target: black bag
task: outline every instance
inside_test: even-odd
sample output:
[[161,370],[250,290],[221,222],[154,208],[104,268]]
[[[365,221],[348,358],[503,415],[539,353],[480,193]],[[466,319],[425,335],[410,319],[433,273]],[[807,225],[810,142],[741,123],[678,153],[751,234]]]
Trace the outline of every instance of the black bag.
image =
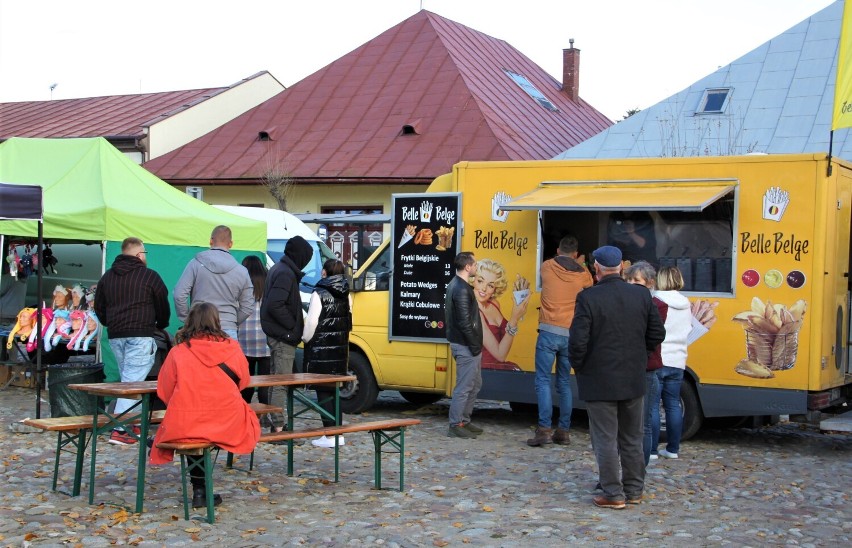
[[170,334],[164,330],[157,329],[153,336],[156,346],[155,358],[154,363],[147,377],[155,379],[157,378],[162,365],[173,345],[172,339]]
[[[165,359],[173,345],[172,339],[169,333],[164,330],[157,329],[153,336],[156,346],[154,363],[146,378],[147,381],[157,380],[161,367]],[[162,410],[166,409],[165,403],[154,393],[151,397],[151,410]]]

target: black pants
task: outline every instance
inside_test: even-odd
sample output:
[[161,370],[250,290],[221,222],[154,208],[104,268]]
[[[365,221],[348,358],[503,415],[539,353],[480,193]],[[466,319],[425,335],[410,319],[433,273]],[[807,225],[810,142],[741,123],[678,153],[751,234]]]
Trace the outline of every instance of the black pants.
[[[334,396],[335,394],[334,390],[323,390],[317,389],[316,392],[317,399],[321,407],[333,416],[335,413]],[[335,426],[336,424],[335,420],[327,419],[324,416],[322,420],[324,426]]]
[[205,487],[205,471],[204,467],[203,456],[198,456],[186,455],[187,467],[193,467],[197,462],[198,467],[190,469],[190,480],[193,488],[201,487]]
[[[247,357],[251,375],[266,375],[271,374],[271,357]],[[262,387],[257,389],[258,393],[258,401],[263,404],[270,404],[271,387]],[[247,388],[241,391],[242,398],[248,403],[251,403],[254,395],[255,388]]]

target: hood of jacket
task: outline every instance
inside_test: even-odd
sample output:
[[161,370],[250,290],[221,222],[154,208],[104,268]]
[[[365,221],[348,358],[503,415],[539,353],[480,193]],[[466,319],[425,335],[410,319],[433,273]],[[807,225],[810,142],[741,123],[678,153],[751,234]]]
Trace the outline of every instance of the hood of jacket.
[[119,276],[123,276],[130,272],[132,272],[141,268],[147,268],[140,258],[134,256],[121,254],[116,257],[113,262],[112,269],[115,274]]
[[570,257],[562,255],[558,255],[553,259],[558,268],[554,268],[553,271],[560,279],[564,280],[572,277],[579,273],[587,272],[586,268],[578,263],[577,261]]
[[334,298],[344,298],[348,296],[349,292],[348,280],[341,274],[323,278],[322,278],[317,282],[316,287],[325,289],[330,292]]
[[196,254],[195,259],[205,268],[211,272],[217,274],[225,274],[236,268],[239,264],[229,251],[222,248],[213,248]]
[[220,363],[225,363],[230,366],[238,364],[241,351],[240,345],[231,339],[227,338],[223,341],[206,338],[193,338],[187,348],[201,363],[207,367],[218,367]]
[[290,258],[291,261],[297,266],[299,270],[303,269],[310,261],[313,254],[313,250],[308,242],[302,236],[295,236],[288,240],[285,246],[285,251],[284,255]]
[[677,310],[690,309],[690,303],[688,299],[679,292],[674,290],[668,291],[658,291],[653,292],[653,296],[661,300],[671,308]]

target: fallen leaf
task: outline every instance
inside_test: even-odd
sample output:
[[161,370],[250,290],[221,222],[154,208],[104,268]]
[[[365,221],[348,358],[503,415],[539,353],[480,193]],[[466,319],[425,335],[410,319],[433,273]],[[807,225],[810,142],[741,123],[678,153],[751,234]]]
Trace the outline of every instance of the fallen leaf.
[[201,531],[201,528],[195,527],[190,527],[192,528],[188,528],[184,529],[185,532],[190,533],[197,533]]
[[492,512],[494,511],[492,507],[488,506],[483,506],[482,510],[485,512]]

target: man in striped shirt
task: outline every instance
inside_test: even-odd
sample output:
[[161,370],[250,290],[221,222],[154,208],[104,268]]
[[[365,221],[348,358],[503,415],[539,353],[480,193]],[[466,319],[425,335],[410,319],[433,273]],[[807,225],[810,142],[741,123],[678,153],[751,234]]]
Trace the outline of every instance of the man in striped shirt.
[[[107,270],[98,282],[95,297],[95,311],[102,325],[108,328],[110,347],[116,358],[122,382],[144,381],[154,364],[156,346],[153,336],[156,329],[164,329],[169,325],[170,313],[167,288],[158,273],[147,267],[147,252],[142,240],[130,236],[122,242],[122,253],[116,257],[111,268]],[[114,430],[108,442],[125,446],[136,442],[138,437],[122,430]],[[129,409],[135,400],[116,399],[114,414],[119,414]]]

